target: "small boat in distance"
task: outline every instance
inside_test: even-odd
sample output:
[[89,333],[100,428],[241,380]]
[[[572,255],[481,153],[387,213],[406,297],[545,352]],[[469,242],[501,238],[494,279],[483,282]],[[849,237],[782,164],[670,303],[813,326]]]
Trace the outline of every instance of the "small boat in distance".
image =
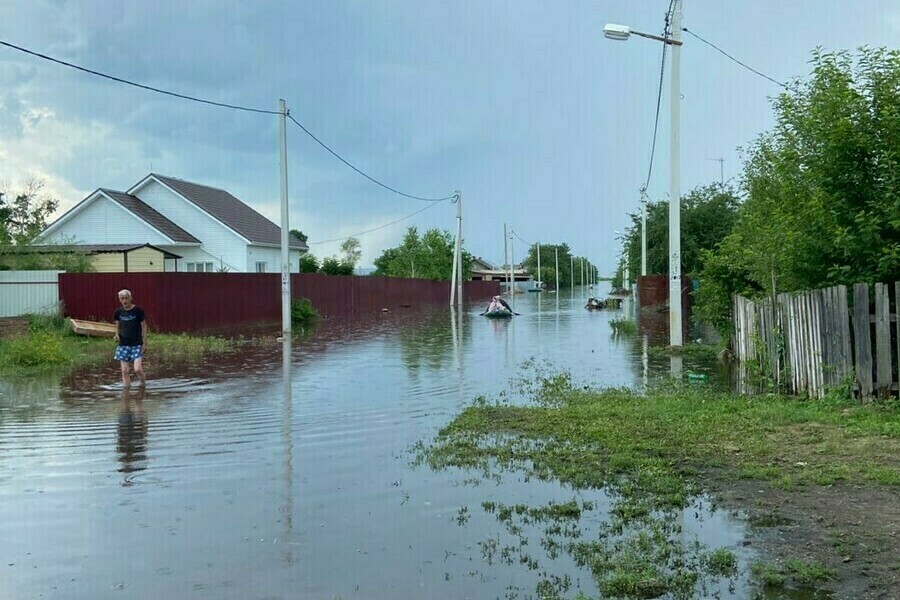
[[70,319],[72,329],[75,334],[99,337],[115,337],[117,330],[117,325],[112,323],[105,323],[74,319]]

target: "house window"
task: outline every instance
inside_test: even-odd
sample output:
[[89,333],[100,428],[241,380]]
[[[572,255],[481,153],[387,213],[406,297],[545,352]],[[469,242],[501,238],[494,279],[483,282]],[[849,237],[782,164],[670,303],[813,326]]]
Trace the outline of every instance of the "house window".
[[263,261],[257,261],[255,264],[255,269],[257,273],[263,273],[267,272],[267,262]]
[[186,262],[186,268],[187,272],[211,272],[215,271],[213,262]]

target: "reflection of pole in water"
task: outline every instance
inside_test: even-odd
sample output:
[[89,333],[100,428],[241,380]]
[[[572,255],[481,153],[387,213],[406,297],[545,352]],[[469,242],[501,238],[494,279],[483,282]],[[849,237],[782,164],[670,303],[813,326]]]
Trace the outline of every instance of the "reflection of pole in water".
[[[451,305],[450,319],[451,323],[451,333],[453,341],[453,345],[454,361],[457,371],[459,371],[461,367],[460,352],[460,341],[458,338],[458,331],[461,331],[461,322],[462,310],[458,311],[457,310],[455,306]],[[460,327],[457,327],[457,312],[459,313],[460,322],[459,323]]]
[[292,470],[293,454],[292,429],[292,398],[291,375],[291,350],[292,343],[291,336],[284,336],[283,345],[283,421],[282,427],[284,450],[284,473],[285,495],[284,512],[283,516],[285,529],[284,534],[284,545],[285,549],[284,560],[286,564],[293,564],[293,558],[291,547],[293,536],[292,518],[293,514],[293,499]]
[[643,378],[643,384],[646,388],[648,384],[649,378],[649,371],[648,348],[648,336],[645,332],[642,337],[642,356]]

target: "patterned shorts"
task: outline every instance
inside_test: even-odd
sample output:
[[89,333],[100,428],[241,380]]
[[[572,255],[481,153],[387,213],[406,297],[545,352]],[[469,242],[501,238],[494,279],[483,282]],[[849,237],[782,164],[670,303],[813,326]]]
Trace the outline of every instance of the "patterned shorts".
[[116,360],[130,362],[142,358],[142,346],[128,346],[118,345],[114,356]]

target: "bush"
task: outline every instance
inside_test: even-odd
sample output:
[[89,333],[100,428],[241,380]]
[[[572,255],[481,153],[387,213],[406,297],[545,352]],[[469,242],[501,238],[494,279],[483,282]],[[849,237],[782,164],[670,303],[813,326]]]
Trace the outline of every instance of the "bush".
[[320,317],[308,298],[303,298],[291,302],[291,319],[292,323],[304,324]]
[[50,365],[61,365],[68,364],[71,360],[65,349],[63,342],[59,337],[48,332],[44,331],[33,333],[29,336],[11,340],[5,344],[2,354],[2,362],[10,366],[27,367]]

